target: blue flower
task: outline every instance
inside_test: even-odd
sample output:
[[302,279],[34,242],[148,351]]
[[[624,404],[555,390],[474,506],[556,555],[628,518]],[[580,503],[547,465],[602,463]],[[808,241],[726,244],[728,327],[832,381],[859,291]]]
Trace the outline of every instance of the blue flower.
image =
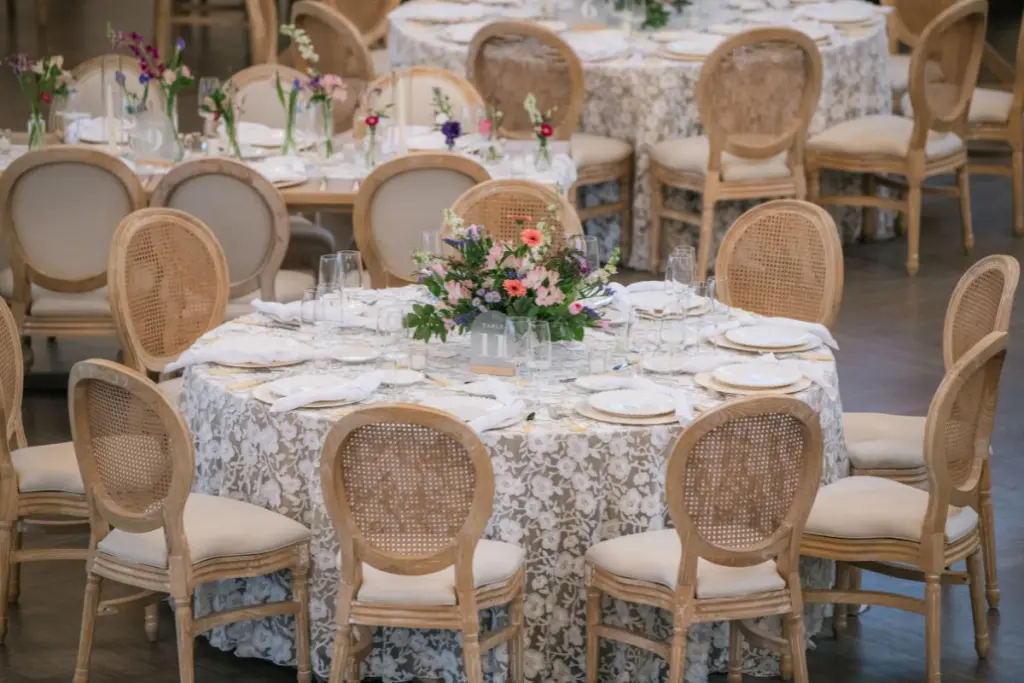
[[489,303],[496,303],[500,302],[501,298],[501,293],[494,291],[490,291],[492,292],[487,292],[484,296],[484,300]]
[[615,292],[610,286],[609,286],[605,288],[605,292],[604,292],[606,296],[614,296]]
[[452,144],[456,138],[458,138],[462,133],[459,121],[449,120],[442,125],[441,131],[444,135],[448,144]]
[[301,90],[302,88],[301,82],[300,79],[296,78],[293,81],[292,85],[294,90]]
[[600,317],[596,310],[588,306],[584,306],[582,310],[583,313],[592,318],[596,318]]
[[454,248],[457,248],[463,245],[462,241],[451,238],[443,238],[443,242],[448,245]]
[[151,78],[148,74],[144,73],[139,76],[139,83],[143,85],[147,84]]
[[182,38],[178,38],[176,42],[176,47],[178,52],[180,52],[184,50],[186,45],[185,40]]

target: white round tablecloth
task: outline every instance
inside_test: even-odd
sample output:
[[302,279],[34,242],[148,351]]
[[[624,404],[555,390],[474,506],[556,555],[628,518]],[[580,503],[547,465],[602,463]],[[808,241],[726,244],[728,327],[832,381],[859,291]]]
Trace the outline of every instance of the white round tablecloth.
[[[636,145],[632,254],[628,265],[642,270],[648,267],[652,188],[650,180],[648,146],[665,140],[702,134],[694,95],[702,63],[671,60],[638,51],[626,58],[584,63],[586,93],[579,131],[615,138]],[[849,37],[840,37],[822,48],[823,82],[819,105],[811,125],[811,134],[848,119],[891,111],[891,93],[887,62],[888,48],[882,15],[874,28]],[[445,27],[392,17],[388,48],[393,68],[430,64],[464,74],[469,47],[444,38]],[[663,259],[677,243],[697,243],[698,227],[665,220],[662,227]],[[716,213],[716,245],[733,220],[756,202],[719,202]],[[845,207],[830,207],[845,240],[855,239],[860,233],[861,211]],[[587,233],[600,235],[609,249],[618,246],[618,217],[605,217],[588,222]],[[852,175],[826,174],[823,179],[823,192],[860,193],[860,181]],[[617,199],[618,188],[611,184],[582,192],[586,206]],[[673,190],[666,195],[667,207],[700,212],[700,201]],[[887,235],[892,222],[879,223],[879,236]]]
[[[518,392],[536,419],[481,434],[491,455],[496,482],[494,510],[485,536],[526,548],[525,622],[527,627],[526,678],[535,682],[583,680],[585,660],[585,597],[582,559],[587,548],[606,538],[665,527],[669,520],[665,500],[665,465],[681,426],[631,427],[592,421],[576,414],[552,420],[548,406],[572,406],[586,396],[566,379],[587,373],[587,345],[612,348],[614,339],[598,332],[585,343],[556,343],[554,370]],[[180,406],[195,439],[196,491],[248,501],[302,522],[313,530],[310,581],[313,669],[321,677],[329,673],[339,566],[338,544],[322,500],[319,477],[321,450],[331,426],[353,407],[273,413],[251,394],[253,382],[315,370],[331,370],[354,378],[373,367],[318,361],[259,375],[204,364],[187,369]],[[464,681],[460,639],[454,632],[375,628],[373,650],[363,674],[393,681],[417,677]],[[214,646],[284,664],[294,664],[294,620],[283,617],[216,628],[210,637]],[[369,403],[399,400],[416,403],[432,397],[451,396],[469,378],[466,337],[443,344],[431,342],[426,381],[371,398]],[[820,414],[824,435],[824,484],[846,475],[848,466],[833,362],[804,361],[823,371],[828,391],[817,384],[797,395]],[[199,590],[198,613],[285,598],[289,578],[279,575],[207,584]],[[726,667],[728,628],[722,623],[690,627],[687,682],[695,683]],[[642,650],[604,643],[600,680],[658,681],[664,674],[664,662]],[[604,619],[668,636],[672,620],[654,609],[607,601]],[[294,335],[293,331],[267,326],[267,319],[254,315],[220,327],[211,334]],[[659,383],[684,388],[697,408],[710,408],[722,401],[694,384],[690,375],[654,376]],[[805,559],[801,567],[806,585],[831,586],[831,564]],[[744,663],[748,673],[768,676],[778,671],[774,656],[750,649]],[[371,331],[352,330],[314,342],[332,348],[359,340],[373,342]],[[485,658],[485,670],[506,671],[505,648]],[[809,610],[808,633],[820,628],[822,609]],[[640,322],[637,334],[649,339],[655,322]],[[384,290],[383,300],[393,302],[404,290]]]

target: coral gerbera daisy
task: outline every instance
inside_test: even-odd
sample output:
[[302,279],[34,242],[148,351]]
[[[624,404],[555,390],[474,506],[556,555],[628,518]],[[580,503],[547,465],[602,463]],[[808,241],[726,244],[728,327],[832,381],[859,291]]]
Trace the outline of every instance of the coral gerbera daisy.
[[522,296],[526,294],[527,290],[524,284],[517,280],[511,280],[511,279],[504,282],[503,287],[508,294],[513,297]]
[[539,246],[543,241],[543,235],[538,229],[527,228],[520,233],[520,237],[523,243],[531,247]]

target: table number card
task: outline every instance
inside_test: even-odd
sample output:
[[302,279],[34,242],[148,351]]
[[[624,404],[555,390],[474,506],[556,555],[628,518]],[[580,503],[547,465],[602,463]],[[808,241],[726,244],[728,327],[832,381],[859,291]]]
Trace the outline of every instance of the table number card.
[[471,327],[470,335],[471,349],[470,372],[502,376],[513,376],[515,372],[514,364],[509,360],[505,333],[506,327],[506,315],[496,311],[490,311],[477,317]]

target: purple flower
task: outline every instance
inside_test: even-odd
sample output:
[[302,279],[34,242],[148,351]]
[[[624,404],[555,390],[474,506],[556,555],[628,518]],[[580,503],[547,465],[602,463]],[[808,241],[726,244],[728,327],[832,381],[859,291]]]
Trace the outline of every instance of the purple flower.
[[295,80],[294,78],[292,85],[294,90],[301,90],[302,88],[300,79],[296,78]]
[[587,306],[582,307],[582,312],[591,318],[596,318],[600,317],[596,310]]
[[134,41],[141,41],[141,35],[134,31],[129,34],[129,38]]
[[176,42],[176,47],[178,52],[179,51],[180,52],[184,50],[186,46],[186,44],[183,38],[178,38]]
[[484,297],[487,291],[483,288],[479,288],[475,293],[477,297]]
[[476,307],[480,307],[481,305],[481,299],[477,297],[475,297],[471,300],[471,304]]
[[147,84],[151,79],[150,75],[146,73],[142,73],[139,77],[139,83],[143,85]]
[[125,74],[121,71],[115,71],[115,81],[119,86],[124,87],[126,82],[126,78]]
[[490,291],[492,292],[487,292],[484,296],[484,300],[488,303],[496,303],[500,302],[501,298],[501,293],[494,291]]
[[444,135],[446,139],[446,143],[450,145],[461,135],[461,126],[458,121],[450,120],[443,124],[441,131]]

